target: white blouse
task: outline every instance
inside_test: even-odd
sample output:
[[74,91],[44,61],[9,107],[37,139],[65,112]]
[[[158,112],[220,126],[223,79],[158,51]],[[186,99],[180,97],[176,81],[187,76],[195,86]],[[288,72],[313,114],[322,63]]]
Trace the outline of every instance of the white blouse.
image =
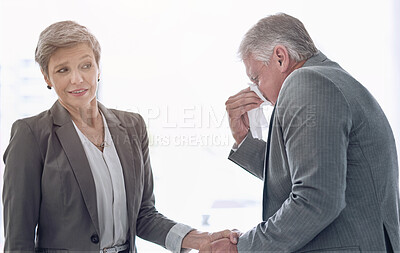
[[105,145],[102,152],[85,136],[74,123],[74,125],[82,143],[84,150],[89,162],[95,185],[96,191],[98,217],[100,229],[100,249],[124,244],[128,234],[128,221],[125,186],[122,167],[106,121],[104,116],[101,114],[104,125],[104,137]]

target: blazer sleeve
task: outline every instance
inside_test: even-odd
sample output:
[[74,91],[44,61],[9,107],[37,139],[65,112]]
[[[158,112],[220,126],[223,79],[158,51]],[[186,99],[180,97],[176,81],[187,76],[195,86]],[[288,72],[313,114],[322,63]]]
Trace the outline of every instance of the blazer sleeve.
[[37,141],[34,136],[30,127],[26,122],[19,120],[14,123],[12,127],[10,143],[5,152],[4,157],[5,168],[4,173],[3,193],[4,227],[5,242],[4,249],[5,252],[33,252],[35,245],[35,229],[38,222],[41,193],[41,176],[43,164],[39,146]]
[[[299,69],[287,79],[279,97],[276,109],[276,120],[282,132],[283,143],[288,161],[291,182],[292,186],[291,193],[274,215],[243,235],[239,240],[238,246],[239,252],[272,251],[278,251],[293,252],[300,249],[337,218],[346,205],[345,198],[347,163],[347,153],[348,139],[351,127],[351,118],[349,104],[338,87],[327,78],[313,70]],[[272,177],[269,181],[273,181]]]
[[138,236],[144,239],[155,243],[164,247],[166,247],[166,239],[169,232],[173,226],[177,224],[177,223],[167,218],[157,211],[155,204],[155,199],[153,191],[154,186],[153,177],[150,161],[149,152],[149,142],[145,124],[141,116],[137,115],[139,118],[137,134],[138,134],[141,145],[141,149],[144,168],[144,186],[142,199],[137,220],[137,225],[136,227]]
[[249,131],[244,141],[236,151],[231,150],[228,159],[235,163],[253,175],[257,177],[263,181],[264,175],[264,166],[266,151],[266,142],[262,140],[254,139]]

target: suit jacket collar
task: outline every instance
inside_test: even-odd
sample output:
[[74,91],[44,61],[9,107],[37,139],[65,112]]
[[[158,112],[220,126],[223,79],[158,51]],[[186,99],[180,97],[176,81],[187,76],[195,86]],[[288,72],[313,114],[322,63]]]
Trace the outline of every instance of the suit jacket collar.
[[[69,112],[62,106],[58,100],[53,104],[53,105],[50,110],[51,114],[53,118],[53,122],[55,125],[62,126],[66,124],[68,124],[72,122]],[[112,111],[108,109],[102,104],[98,101],[98,106],[101,111],[105,117],[108,125],[109,123],[113,126],[120,125],[121,123],[120,121]]]
[[306,67],[319,65],[323,62],[329,59],[320,51],[318,51],[318,53],[307,60],[303,66],[304,67]]

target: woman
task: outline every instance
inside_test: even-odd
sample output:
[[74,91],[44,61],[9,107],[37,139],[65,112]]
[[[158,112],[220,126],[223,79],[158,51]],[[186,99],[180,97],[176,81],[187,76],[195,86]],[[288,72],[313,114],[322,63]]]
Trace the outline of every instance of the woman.
[[106,108],[96,100],[96,95],[99,78],[100,45],[95,37],[83,26],[71,21],[66,21],[53,24],[41,32],[34,58],[39,64],[48,88],[54,89],[59,98],[50,109],[36,116],[16,121],[12,127],[10,143],[4,155],[5,166],[3,195],[5,236],[5,252],[32,251],[47,252],[51,251],[108,252],[135,252],[135,239],[136,235],[165,247],[174,252],[180,252],[182,248],[193,248],[197,249],[213,240],[231,236],[231,241],[235,240],[229,230],[211,234],[198,232],[187,226],[170,220],[158,213],[154,206],[153,181],[149,157],[148,140],[144,122],[140,115]]

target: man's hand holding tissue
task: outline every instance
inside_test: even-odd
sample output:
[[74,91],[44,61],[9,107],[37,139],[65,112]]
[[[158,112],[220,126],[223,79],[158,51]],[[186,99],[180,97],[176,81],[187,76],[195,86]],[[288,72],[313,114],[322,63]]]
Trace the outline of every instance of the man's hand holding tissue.
[[234,96],[229,97],[225,104],[227,112],[228,112],[230,129],[235,140],[237,146],[241,143],[248,133],[249,129],[249,121],[248,117],[247,112],[251,110],[259,107],[264,101],[259,98],[250,88],[247,88],[242,90]]

